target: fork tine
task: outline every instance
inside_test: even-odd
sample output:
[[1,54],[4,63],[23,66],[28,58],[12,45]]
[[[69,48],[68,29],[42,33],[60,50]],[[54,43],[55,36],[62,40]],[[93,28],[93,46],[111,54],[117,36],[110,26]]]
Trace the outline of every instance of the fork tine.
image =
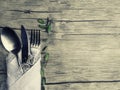
[[33,42],[33,35],[32,31],[34,30],[31,30],[30,33],[30,42],[31,46]]
[[40,44],[40,30],[38,30],[38,47]]
[[31,45],[34,45],[34,42],[35,40],[34,41],[35,37],[34,30],[35,29],[31,30]]
[[33,31],[33,45],[35,45],[36,40],[35,29]]
[[38,38],[37,31],[36,29],[35,32],[35,38],[36,36],[35,41],[35,47],[37,44]]
[[40,37],[39,30],[37,30],[37,45],[39,46],[40,41]]
[[38,34],[38,30],[36,30],[36,36],[37,34],[36,40],[37,38],[36,43],[38,47],[38,36],[39,38]]

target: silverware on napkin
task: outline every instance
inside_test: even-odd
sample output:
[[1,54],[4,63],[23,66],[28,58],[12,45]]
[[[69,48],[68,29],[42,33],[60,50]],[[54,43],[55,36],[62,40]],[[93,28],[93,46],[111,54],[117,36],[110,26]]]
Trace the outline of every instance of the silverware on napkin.
[[[6,60],[7,60],[7,76],[8,90],[34,90],[32,89],[36,90],[40,90],[41,88],[41,79],[40,72],[41,68],[40,63],[41,59],[40,38],[40,31],[36,31],[36,30],[31,32],[29,36],[29,34],[26,30],[22,24],[21,27],[21,35],[22,47],[19,53],[19,54],[21,58],[19,59],[22,59],[22,64],[21,62],[22,68],[24,73],[19,72],[21,71],[18,67],[20,66],[17,66],[17,60],[13,54],[11,53],[9,53],[9,55]],[[33,76],[37,76],[33,79],[31,79],[31,78],[35,77]],[[31,62],[32,59],[32,64]],[[32,39],[32,43],[31,41]]]

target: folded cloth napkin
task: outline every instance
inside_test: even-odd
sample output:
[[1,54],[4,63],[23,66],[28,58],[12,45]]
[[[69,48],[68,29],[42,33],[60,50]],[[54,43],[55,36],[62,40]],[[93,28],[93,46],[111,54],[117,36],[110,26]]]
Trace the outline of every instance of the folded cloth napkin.
[[[41,68],[40,63],[41,58],[40,51],[40,47],[33,47],[35,48],[31,48],[32,51],[32,55],[29,55],[34,57],[32,61],[32,67],[30,64],[30,67],[26,69],[24,66],[27,66],[25,65],[29,66],[29,63],[28,64],[19,66],[16,57],[15,59],[15,55],[11,53],[10,52],[7,58],[6,57],[7,65],[7,78],[8,90],[41,90],[41,79],[40,72]],[[21,55],[20,52],[19,55]],[[24,70],[25,72],[22,71]],[[29,60],[27,61],[29,62]]]

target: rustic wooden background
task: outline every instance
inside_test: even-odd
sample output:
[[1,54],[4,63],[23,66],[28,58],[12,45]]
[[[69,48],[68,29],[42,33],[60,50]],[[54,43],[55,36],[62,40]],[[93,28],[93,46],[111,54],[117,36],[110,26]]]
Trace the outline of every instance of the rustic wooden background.
[[[9,26],[18,30],[19,30],[21,23],[28,29],[39,29],[38,24],[36,19],[50,17],[52,20],[53,18],[52,31],[50,34],[50,40],[48,50],[50,54],[50,58],[45,71],[46,77],[47,79],[46,90],[120,90],[120,33],[120,0],[18,0],[0,0],[0,27]],[[0,90],[5,90],[4,85],[5,87],[6,74],[5,59],[7,52],[3,48],[1,44],[0,55],[1,59],[0,68]],[[41,39],[45,39],[47,36],[43,31],[41,34]]]

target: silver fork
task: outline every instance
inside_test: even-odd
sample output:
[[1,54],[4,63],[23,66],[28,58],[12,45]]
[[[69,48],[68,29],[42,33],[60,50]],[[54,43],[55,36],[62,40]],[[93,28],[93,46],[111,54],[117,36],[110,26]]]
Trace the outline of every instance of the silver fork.
[[[32,52],[32,48],[36,48],[39,47],[40,43],[40,30],[31,30],[30,33],[30,55],[33,56],[34,56]],[[32,65],[34,61],[31,61],[31,63]]]

